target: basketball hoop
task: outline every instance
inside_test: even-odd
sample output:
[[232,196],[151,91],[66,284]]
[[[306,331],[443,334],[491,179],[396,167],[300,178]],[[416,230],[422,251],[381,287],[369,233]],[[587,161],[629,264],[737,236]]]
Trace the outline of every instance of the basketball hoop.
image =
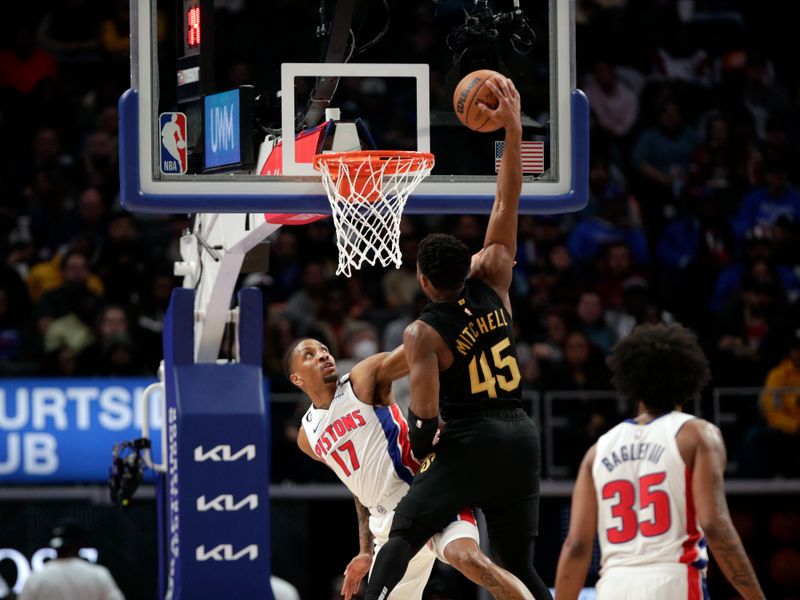
[[374,266],[378,261],[383,267],[393,263],[396,268],[400,267],[402,260],[399,244],[401,216],[408,197],[425,176],[430,174],[434,164],[434,156],[429,153],[405,151],[352,151],[314,155],[313,165],[321,173],[323,185],[329,199],[337,235],[336,239],[339,256],[336,275],[351,276],[351,269],[359,269],[364,262]]

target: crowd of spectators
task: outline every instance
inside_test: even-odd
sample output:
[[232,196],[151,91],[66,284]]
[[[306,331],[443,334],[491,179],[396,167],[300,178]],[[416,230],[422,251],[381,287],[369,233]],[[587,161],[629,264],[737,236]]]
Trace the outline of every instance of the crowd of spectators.
[[[590,204],[576,215],[520,218],[518,255],[512,291],[519,356],[527,390],[610,390],[605,358],[613,344],[642,322],[680,322],[694,328],[713,364],[714,386],[760,386],[785,356],[800,321],[800,145],[798,138],[800,81],[792,62],[797,36],[780,34],[781,23],[743,1],[626,2],[585,0],[577,4],[579,81],[591,104]],[[70,0],[66,2],[30,3],[20,20],[4,22],[0,54],[0,198],[0,372],[5,375],[127,375],[155,373],[160,353],[160,328],[172,287],[180,283],[170,273],[187,216],[134,216],[119,209],[116,100],[128,84],[128,1]],[[319,335],[345,365],[401,342],[402,330],[423,303],[414,277],[417,242],[429,231],[451,231],[477,251],[485,229],[484,217],[459,215],[404,219],[401,243],[404,261],[400,269],[364,269],[349,279],[334,278],[335,251],[331,221],[281,230],[272,238],[269,272],[246,277],[242,283],[262,287],[267,302],[265,370],[275,391],[291,391],[281,375],[280,356],[296,335]],[[617,417],[596,405],[584,405],[585,444]],[[800,417],[796,402],[780,402],[787,407],[780,425],[769,419],[765,425],[797,440]],[[410,42],[435,44],[436,31],[430,27],[404,33]],[[229,23],[248,19],[244,3],[229,3]],[[236,78],[258,70],[240,56],[234,63]],[[425,3],[409,3],[408,12],[432,9]]]

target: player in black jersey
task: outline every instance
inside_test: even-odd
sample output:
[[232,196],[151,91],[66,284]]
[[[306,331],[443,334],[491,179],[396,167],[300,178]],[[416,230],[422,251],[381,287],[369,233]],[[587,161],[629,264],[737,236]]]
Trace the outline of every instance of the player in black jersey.
[[[411,402],[409,421],[412,450],[417,457],[426,457],[408,492],[396,508],[390,538],[375,561],[366,594],[366,600],[385,600],[405,571],[409,560],[433,533],[443,528],[460,508],[468,504],[484,510],[494,560],[521,579],[538,600],[553,598],[533,567],[534,544],[538,529],[540,447],[537,429],[522,408],[520,393],[521,378],[513,340],[509,294],[517,235],[517,217],[521,187],[521,132],[519,95],[512,82],[504,77],[486,82],[500,101],[494,111],[483,105],[481,111],[503,123],[506,143],[497,183],[497,191],[482,251],[471,259],[467,246],[451,236],[433,233],[420,243],[417,268],[419,284],[431,302],[405,331],[404,342],[411,378]],[[436,445],[432,446],[440,415],[446,424]]]

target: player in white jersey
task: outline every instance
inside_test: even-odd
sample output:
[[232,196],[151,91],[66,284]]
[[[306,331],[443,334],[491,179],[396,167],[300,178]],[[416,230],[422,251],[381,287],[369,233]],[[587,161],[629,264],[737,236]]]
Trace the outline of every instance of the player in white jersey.
[[591,558],[594,536],[598,536],[601,554],[601,575],[597,585],[598,600],[700,600],[708,598],[705,579],[708,546],[726,577],[745,600],[764,600],[764,595],[730,517],[724,493],[725,446],[717,426],[681,412],[682,404],[698,396],[709,379],[708,362],[691,333],[679,326],[641,326],[614,347],[609,363],[614,373],[614,386],[622,397],[638,403],[638,417],[624,421],[602,436],[584,457],[573,492],[569,531],[560,555],[556,580],[557,600],[576,600],[585,580]]
[[[313,403],[303,417],[297,444],[305,453],[329,466],[354,495],[358,515],[360,552],[347,566],[342,592],[348,600],[371,568],[374,557],[388,538],[396,504],[404,496],[417,469],[425,470],[426,465],[419,466],[411,452],[406,421],[391,395],[391,382],[408,374],[408,368],[402,346],[393,352],[377,354],[356,364],[348,374],[339,377],[335,361],[323,344],[315,339],[301,339],[290,346],[284,358],[284,369],[290,381],[308,395]],[[470,508],[453,517],[453,522],[429,542],[412,560],[401,582],[390,594],[388,600],[420,600],[436,558],[448,563],[498,598],[513,600],[534,600],[522,582],[510,573],[491,562],[478,547],[478,529]]]

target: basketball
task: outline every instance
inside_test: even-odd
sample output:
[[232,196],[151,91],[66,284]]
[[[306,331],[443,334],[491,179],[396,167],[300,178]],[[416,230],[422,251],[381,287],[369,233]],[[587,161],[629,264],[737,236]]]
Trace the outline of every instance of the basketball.
[[454,111],[459,120],[467,127],[478,132],[494,132],[502,126],[493,119],[481,114],[479,108],[481,103],[492,109],[497,107],[499,101],[486,83],[490,78],[503,78],[501,74],[495,71],[487,69],[472,71],[462,79],[455,88],[453,99]]

